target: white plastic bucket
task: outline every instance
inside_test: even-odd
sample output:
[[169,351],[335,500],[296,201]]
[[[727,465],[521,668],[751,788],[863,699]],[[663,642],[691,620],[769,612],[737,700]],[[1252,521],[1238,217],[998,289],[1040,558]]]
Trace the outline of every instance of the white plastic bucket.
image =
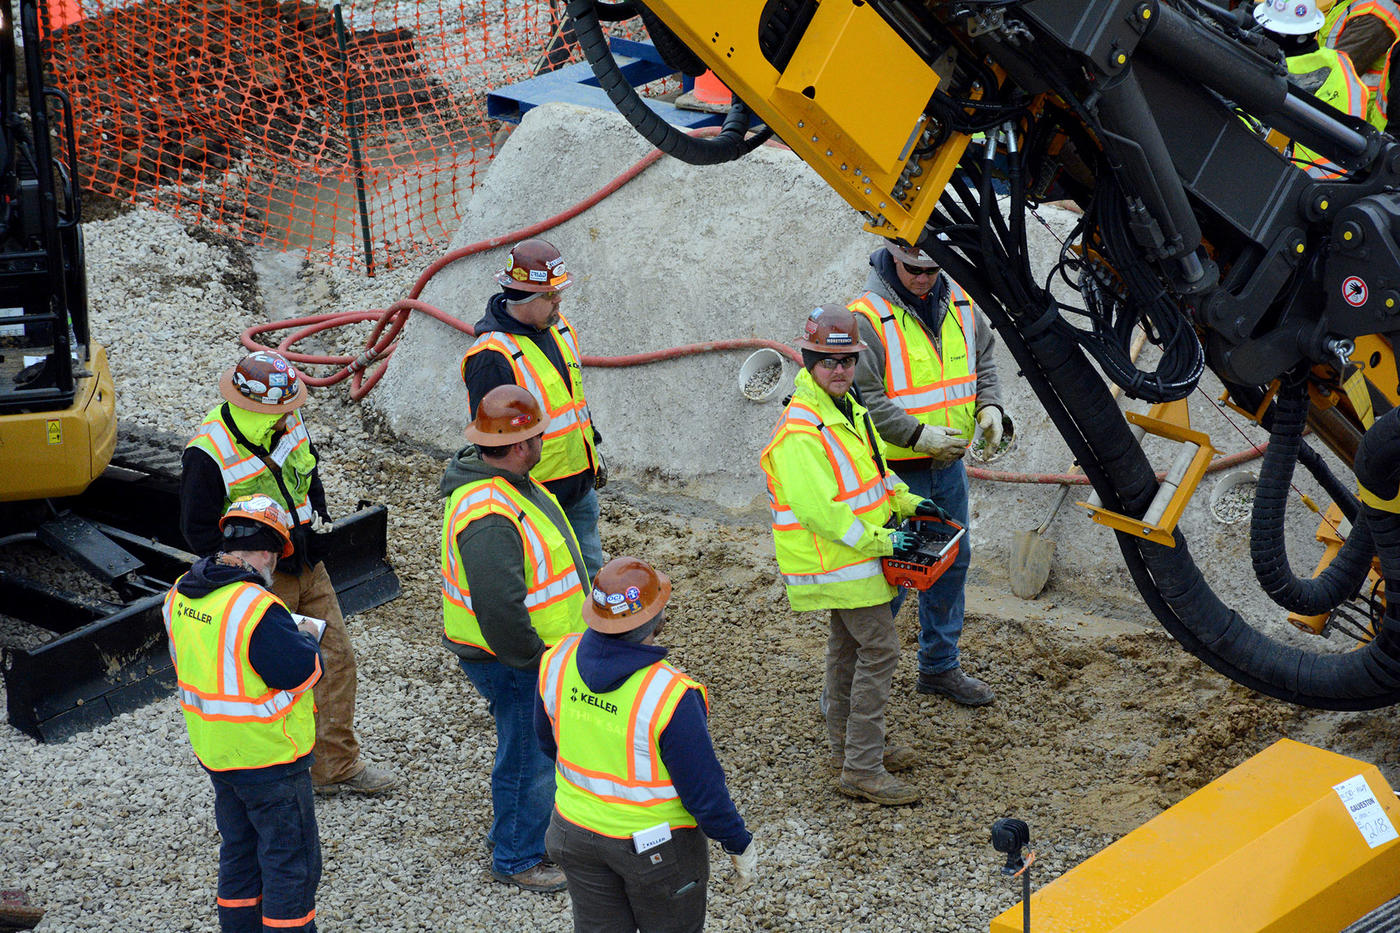
[[1212,491],[1209,502],[1211,513],[1216,520],[1224,524],[1233,524],[1247,519],[1251,516],[1255,489],[1257,485],[1257,476],[1254,472],[1246,470],[1236,470],[1227,474],[1218,481]]
[[783,356],[774,349],[765,347],[755,351],[745,360],[740,369],[738,377],[738,387],[741,395],[747,399],[757,402],[765,401],[774,396],[784,381],[785,369]]

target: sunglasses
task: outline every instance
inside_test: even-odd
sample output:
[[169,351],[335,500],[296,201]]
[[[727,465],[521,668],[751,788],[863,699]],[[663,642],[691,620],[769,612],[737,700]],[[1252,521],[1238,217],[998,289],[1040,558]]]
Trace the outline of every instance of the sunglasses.
[[912,277],[929,276],[936,275],[939,271],[938,266],[930,267],[923,267],[915,266],[902,262],[900,264],[905,272]]
[[857,360],[856,355],[847,355],[843,356],[831,356],[825,357],[817,361],[815,365],[825,370],[832,371],[839,369],[846,369],[855,367]]

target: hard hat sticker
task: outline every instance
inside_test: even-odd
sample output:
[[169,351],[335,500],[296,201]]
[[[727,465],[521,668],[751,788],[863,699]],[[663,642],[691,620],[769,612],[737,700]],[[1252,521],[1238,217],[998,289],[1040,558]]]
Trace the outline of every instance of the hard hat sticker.
[[625,599],[633,601],[639,599],[640,595],[639,588],[634,585],[628,587],[625,592]]
[[617,605],[623,603],[624,599],[623,594],[617,593],[607,595],[607,603],[611,605]]
[[600,606],[607,606],[607,595],[599,589],[593,588],[591,596],[594,602]]
[[528,277],[528,272],[522,268],[514,268],[509,272],[512,278],[518,281],[525,281]]
[[1368,296],[1368,287],[1365,281],[1356,275],[1346,277],[1341,284],[1342,295],[1347,304],[1352,307],[1361,307],[1366,303]]

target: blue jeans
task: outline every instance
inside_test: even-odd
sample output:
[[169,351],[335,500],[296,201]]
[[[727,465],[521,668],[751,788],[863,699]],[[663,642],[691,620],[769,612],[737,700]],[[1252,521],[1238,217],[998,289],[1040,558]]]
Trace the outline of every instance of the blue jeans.
[[[958,667],[960,663],[958,644],[964,621],[965,583],[971,554],[970,537],[966,533],[959,543],[958,555],[944,574],[928,589],[919,594],[918,670],[926,674],[936,674]],[[960,459],[949,465],[915,472],[895,471],[915,495],[932,499],[949,513],[952,519],[966,527],[969,515],[968,480],[964,462]],[[897,615],[906,593],[902,588],[891,604],[891,611]]]
[[492,845],[494,870],[509,876],[525,871],[542,861],[545,855],[545,836],[554,802],[554,762],[539,749],[533,723],[537,686],[537,672],[516,669],[495,661],[474,662],[459,659],[459,665],[486,701],[496,727],[497,747],[491,778],[493,821],[487,839]]
[[210,773],[215,795],[215,820],[221,839],[217,892],[220,929],[225,933],[264,933],[264,918],[284,924],[300,920],[304,923],[276,927],[296,933],[315,933],[315,893],[322,871],[321,851],[314,810],[312,784],[309,769],[264,783],[236,784]]
[[[561,505],[579,543],[587,573],[588,582],[591,582],[603,565],[603,554],[598,526],[599,520],[599,507],[596,490],[590,488],[586,494],[568,505]],[[589,586],[585,586],[586,593]]]

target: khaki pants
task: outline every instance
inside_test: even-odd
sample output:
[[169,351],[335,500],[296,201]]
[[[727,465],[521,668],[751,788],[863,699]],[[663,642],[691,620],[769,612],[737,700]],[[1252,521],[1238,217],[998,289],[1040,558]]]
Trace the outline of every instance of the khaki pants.
[[359,743],[353,729],[357,683],[357,669],[354,653],[334,589],[323,563],[319,562],[298,575],[275,572],[271,590],[293,612],[325,620],[327,624],[320,645],[323,674],[314,687],[316,736],[311,778],[314,784],[324,784],[347,780],[359,774],[366,765],[360,761]]
[[854,609],[833,609],[830,613],[830,630],[826,656],[825,694],[827,701],[826,714],[832,753],[843,760],[845,770],[859,774],[873,774],[883,771],[882,759],[885,745],[885,712],[900,651],[899,639],[889,605],[883,604]]

